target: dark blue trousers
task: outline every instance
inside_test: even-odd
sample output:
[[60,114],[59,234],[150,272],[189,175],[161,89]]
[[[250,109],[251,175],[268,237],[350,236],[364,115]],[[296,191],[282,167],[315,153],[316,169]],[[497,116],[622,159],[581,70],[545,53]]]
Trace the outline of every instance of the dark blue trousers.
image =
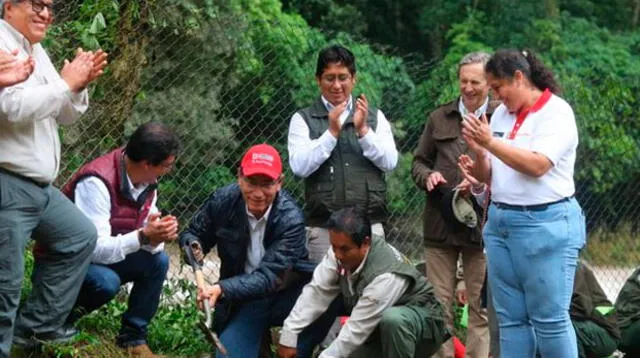
[[122,318],[121,327],[117,340],[117,344],[122,347],[129,347],[146,343],[147,327],[157,310],[163,285],[169,266],[169,258],[165,252],[161,252],[155,255],[143,250],[125,256],[125,260],[111,265],[105,265],[91,264],[85,278],[73,312],[68,319],[68,323],[73,323],[83,315],[94,311],[114,298],[119,291],[122,284],[133,282],[133,287],[128,298],[128,307]]

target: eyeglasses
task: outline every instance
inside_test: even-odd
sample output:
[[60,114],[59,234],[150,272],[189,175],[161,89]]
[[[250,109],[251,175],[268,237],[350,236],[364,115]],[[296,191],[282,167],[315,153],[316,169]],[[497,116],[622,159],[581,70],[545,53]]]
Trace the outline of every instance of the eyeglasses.
[[352,78],[350,74],[341,74],[337,75],[333,74],[329,74],[327,75],[323,75],[320,77],[321,81],[322,81],[328,84],[332,84],[337,80],[341,83],[347,82],[348,81]]
[[49,16],[53,16],[54,12],[54,7],[53,2],[51,3],[45,3],[41,1],[37,0],[30,0],[32,8],[33,11],[39,15],[41,15],[42,11],[46,8],[49,15]]

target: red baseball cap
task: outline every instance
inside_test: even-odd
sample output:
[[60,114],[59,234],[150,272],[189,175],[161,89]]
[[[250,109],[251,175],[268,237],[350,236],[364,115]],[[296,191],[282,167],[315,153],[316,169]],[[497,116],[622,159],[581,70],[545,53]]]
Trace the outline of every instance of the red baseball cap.
[[260,174],[265,175],[275,180],[279,178],[282,173],[282,164],[280,156],[277,150],[273,147],[267,144],[259,144],[251,147],[245,154],[241,162],[241,168],[244,176],[250,176]]

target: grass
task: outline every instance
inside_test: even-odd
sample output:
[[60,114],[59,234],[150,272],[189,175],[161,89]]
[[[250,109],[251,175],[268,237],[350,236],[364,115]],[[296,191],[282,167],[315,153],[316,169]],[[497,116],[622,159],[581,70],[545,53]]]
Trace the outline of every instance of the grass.
[[39,350],[28,352],[17,349],[13,349],[12,353],[12,357],[19,358],[47,358],[54,357],[59,358],[68,357],[87,358],[91,357],[102,358],[121,357],[126,356],[121,349],[117,347],[109,337],[101,337],[85,332],[81,332],[79,336],[75,339],[73,343],[67,344],[52,344],[44,346]]
[[[173,290],[166,288],[162,295],[164,299],[149,327],[148,338],[148,344],[155,353],[162,354],[172,357],[208,357],[212,349],[201,331],[196,327],[201,315],[195,303],[195,287],[192,283],[185,280],[176,280]],[[45,345],[39,350],[35,352],[26,352],[14,349],[12,357],[21,358],[63,358],[71,357],[76,358],[93,357],[104,358],[127,357],[124,351],[115,345],[115,339],[120,327],[120,319],[127,307],[127,293],[123,290],[115,299],[95,312],[81,319],[76,325],[80,332],[73,342],[66,344],[51,344]],[[184,303],[171,302],[171,299],[178,293],[185,297]]]
[[605,230],[600,228],[592,231],[589,235],[585,249],[583,251],[582,255],[591,265],[607,265],[625,267],[635,267],[640,260],[640,233],[633,232],[631,223],[624,223],[618,227],[615,231]]

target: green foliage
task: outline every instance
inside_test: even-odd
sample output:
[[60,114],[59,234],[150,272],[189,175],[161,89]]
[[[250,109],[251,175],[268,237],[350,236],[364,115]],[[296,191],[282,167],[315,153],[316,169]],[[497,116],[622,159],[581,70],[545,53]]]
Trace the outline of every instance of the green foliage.
[[24,277],[23,282],[21,288],[21,303],[25,301],[32,288],[32,283],[30,279],[31,275],[33,271],[34,264],[34,260],[32,252],[33,243],[30,243],[25,250],[24,259],[25,266],[24,271]]
[[196,305],[196,288],[194,284],[184,279],[180,279],[173,282],[176,288],[169,288],[165,287],[164,296],[166,298],[184,297],[183,303],[172,305],[162,305],[151,324],[149,328],[149,345],[158,347],[163,351],[173,355],[188,356],[195,356],[200,353],[207,352],[211,352],[212,348],[206,339],[204,335],[198,328],[197,324],[203,315]]
[[[139,124],[153,119],[171,124],[184,143],[173,173],[160,180],[160,207],[180,217],[183,225],[212,191],[235,180],[235,171],[241,155],[249,145],[265,141],[276,146],[287,163],[286,137],[290,115],[319,96],[314,76],[318,50],[337,42],[352,49],[357,58],[358,73],[355,93],[365,93],[372,104],[382,109],[391,121],[400,153],[397,169],[388,174],[389,202],[389,236],[404,248],[421,244],[423,195],[415,188],[410,175],[412,154],[430,112],[458,95],[456,65],[467,52],[512,47],[534,49],[555,72],[564,90],[562,95],[575,110],[581,140],[576,167],[578,194],[585,206],[594,243],[587,253],[600,262],[630,262],[638,248],[627,243],[637,236],[637,226],[611,231],[617,224],[637,220],[638,210],[620,205],[620,198],[637,202],[640,198],[636,184],[640,179],[640,126],[637,94],[640,90],[640,31],[634,27],[632,6],[638,6],[626,0],[598,1],[593,0],[539,1],[489,0],[436,1],[402,0],[157,0],[139,3],[122,0],[81,1],[60,11],[44,43],[56,64],[73,57],[76,48],[104,49],[114,55],[126,50],[120,40],[122,4],[133,4],[131,15],[135,21],[145,20],[142,5],[151,4],[147,28],[136,36],[148,42],[144,59],[130,65],[143,72],[133,107],[124,124],[106,135],[94,135],[104,124],[94,119],[122,98],[110,98],[106,80],[91,88],[92,108],[80,125],[62,130],[65,145],[74,149],[65,151],[61,180],[69,177],[82,163],[124,142],[127,135]],[[209,349],[194,327],[198,314],[193,304],[192,287],[183,281],[165,296],[187,295],[182,306],[162,306],[150,330],[151,345],[163,352],[190,356]],[[100,346],[113,339],[119,327],[119,316],[127,306],[122,296],[80,323],[87,340]],[[302,199],[302,182],[294,180],[290,168],[285,165],[285,188]],[[75,354],[72,347],[56,347],[53,355]],[[26,253],[27,278],[34,260]],[[24,280],[23,299],[30,290],[30,280]]]
[[453,25],[447,36],[451,42],[449,50],[444,58],[431,68],[426,78],[417,85],[414,98],[410,103],[407,110],[408,114],[405,121],[407,132],[415,134],[406,140],[406,148],[413,148],[417,146],[419,135],[423,130],[428,115],[439,106],[455,99],[459,94],[457,72],[458,63],[464,55],[470,52],[481,51],[490,53],[493,51],[479,40],[481,35],[477,30],[483,26],[484,16],[481,12],[472,12],[463,22]]
[[[589,158],[588,164],[579,161],[577,176],[578,180],[587,180],[592,183],[590,189],[597,193],[606,192],[621,183],[627,182],[640,168],[640,164],[637,160],[640,156],[640,145],[629,130],[639,126],[633,123],[639,114],[637,108],[637,99],[632,89],[622,87],[620,79],[609,77],[604,79],[601,85],[585,87],[584,82],[574,77],[564,81],[567,90],[570,94],[582,138],[579,153],[580,158]],[[594,106],[596,100],[598,105]]]
[[565,0],[560,2],[560,8],[568,13],[573,17],[583,18],[600,26],[616,30],[627,30],[632,29],[633,12],[631,8],[632,5],[638,6],[636,2],[625,0],[612,0],[608,1],[588,0]]
[[411,171],[413,156],[411,153],[403,153],[398,159],[397,167],[387,177],[389,210],[395,214],[404,215],[409,214],[417,208],[423,208],[425,198],[414,183],[411,175]]
[[[175,288],[165,287],[163,298],[182,297],[183,301],[179,304],[161,304],[149,327],[148,334],[148,343],[152,350],[174,356],[195,356],[202,353],[211,351],[211,347],[202,333],[198,328],[197,324],[202,314],[198,309],[195,302],[195,285],[180,278],[180,280],[171,282]],[[120,327],[121,316],[126,310],[127,306],[126,301],[128,296],[123,290],[116,298],[95,312],[81,319],[77,325],[83,332],[104,337],[115,337]]]
[[100,48],[108,52],[113,51],[117,34],[117,28],[119,0],[97,0],[83,3],[77,7],[65,7],[66,11],[57,15],[57,21],[49,30],[48,34],[42,42],[51,57],[61,62],[65,58],[72,59],[76,48],[81,47],[86,50],[96,50]]

